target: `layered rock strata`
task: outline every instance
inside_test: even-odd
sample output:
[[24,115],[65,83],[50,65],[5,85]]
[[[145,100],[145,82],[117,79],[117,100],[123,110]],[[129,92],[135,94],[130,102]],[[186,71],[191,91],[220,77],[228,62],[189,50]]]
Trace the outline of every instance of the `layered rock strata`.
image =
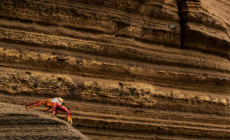
[[230,53],[230,49],[229,51],[230,45],[230,18],[229,14],[230,12],[229,8],[230,4],[230,1],[226,0],[212,0],[208,1],[204,0],[185,0],[187,1],[180,0],[179,5],[181,12],[181,20],[183,28],[183,48],[193,49],[214,54],[219,55],[225,57],[229,59]]
[[69,124],[64,121],[57,118],[56,117],[52,118],[50,114],[38,112],[39,111],[29,110],[25,111],[27,110],[23,106],[15,105],[7,103],[0,103],[0,133],[1,139],[13,139],[17,140],[22,139],[28,139],[26,140],[33,139],[37,140],[40,139],[63,139],[70,140],[68,139],[77,140],[87,140],[88,138],[75,129]]
[[[0,4],[0,102],[24,105],[36,100],[59,96],[63,97],[66,104],[71,110],[74,126],[92,139],[154,139],[229,139],[230,133],[228,124],[230,120],[229,115],[230,72],[229,51],[229,29],[228,12],[229,2],[223,0],[197,1],[156,0],[152,1],[136,0],[115,0],[111,1],[93,0],[78,0],[74,1],[64,0],[21,1],[17,0],[1,1]],[[65,119],[65,114],[59,114],[58,117]]]

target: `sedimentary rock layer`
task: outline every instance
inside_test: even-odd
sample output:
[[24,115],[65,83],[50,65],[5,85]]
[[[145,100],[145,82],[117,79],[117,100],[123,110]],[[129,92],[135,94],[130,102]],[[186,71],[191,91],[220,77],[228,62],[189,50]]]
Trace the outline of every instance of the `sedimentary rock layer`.
[[[123,1],[117,0],[109,2],[106,2],[102,0],[94,1],[89,0],[85,1],[54,1],[50,0],[46,1],[32,1],[28,0],[24,2],[18,1],[5,1],[1,3],[1,9],[0,13],[1,17],[8,19],[15,19],[19,20],[23,22],[33,22],[41,24],[63,26],[68,28],[92,32],[110,34],[117,36],[123,36],[128,38],[132,38],[140,40],[144,40],[148,42],[153,42],[161,44],[166,44],[170,45],[179,46],[180,44],[180,29],[178,13],[177,9],[176,2],[171,0],[163,1],[158,0],[146,2],[148,1],[131,0]],[[168,27],[170,23],[178,27],[176,30],[172,30]],[[167,24],[164,22],[169,20],[170,22]],[[87,6],[90,5],[90,8]]]
[[29,109],[27,112],[24,106],[15,105],[7,103],[0,103],[0,133],[1,139],[55,139],[65,139],[80,140],[80,139],[84,140],[88,139],[88,138],[75,129],[69,124],[64,121],[57,118],[56,117],[52,118],[50,114],[46,113],[42,113],[34,110],[29,111]]
[[[0,1],[0,102],[24,105],[36,100],[59,96],[63,97],[66,106],[70,107],[73,119],[73,126],[94,139],[203,139],[229,139],[230,133],[228,123],[230,122],[229,115],[230,71],[229,52],[229,29],[228,12],[229,2],[222,0],[199,1],[153,0],[149,1],[139,0],[113,0],[109,1],[99,0],[48,0],[36,1],[28,0],[22,1],[16,0]],[[58,117],[65,119],[65,114],[59,113]]]
[[195,0],[197,1],[191,0],[187,0],[185,1],[180,1],[181,15],[182,24],[183,28],[183,47],[190,49],[194,49],[215,54],[229,58],[230,56],[230,14],[229,16],[230,10],[230,1],[226,0]]
[[[1,89],[2,93],[0,97],[1,102],[14,103],[24,105],[30,102],[51,97],[60,96],[64,98],[65,105],[71,108],[71,113],[73,120],[73,125],[85,134],[89,135],[93,138],[98,138],[103,139],[114,137],[132,139],[151,139],[156,138],[168,139],[172,137],[171,135],[177,135],[172,138],[181,139],[200,137],[208,138],[212,137],[219,138],[229,138],[229,128],[227,124],[229,121],[229,98],[225,95],[209,94],[211,93],[175,89],[159,87],[144,83],[112,80],[99,79],[70,75],[62,75],[39,72],[29,70],[30,74],[25,70],[19,70],[7,68],[1,68],[1,74],[15,78],[8,78],[9,88],[4,88],[3,82],[1,82]],[[66,120],[66,115],[60,113],[56,116]],[[38,80],[40,84],[37,86],[33,86]],[[75,88],[65,88],[64,84]],[[125,133],[120,133],[120,131],[128,131]],[[64,88],[66,93],[60,90]],[[144,136],[143,132],[149,134]],[[39,110],[45,107],[37,108]],[[50,86],[46,87],[49,82]],[[29,84],[23,84],[23,82]]]

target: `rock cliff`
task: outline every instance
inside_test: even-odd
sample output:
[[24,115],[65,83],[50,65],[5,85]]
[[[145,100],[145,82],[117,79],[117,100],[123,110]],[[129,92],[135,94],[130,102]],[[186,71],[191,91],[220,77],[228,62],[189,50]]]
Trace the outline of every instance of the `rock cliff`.
[[[175,139],[229,139],[230,133],[228,123],[230,119],[230,114],[229,110],[230,104],[229,96],[230,92],[230,23],[229,16],[230,2],[226,0],[111,0],[39,0],[0,0],[0,102],[24,105],[32,101],[52,97],[60,96],[64,98],[66,105],[70,107],[73,119],[73,126],[92,139]],[[58,117],[65,119],[65,115],[61,113]]]

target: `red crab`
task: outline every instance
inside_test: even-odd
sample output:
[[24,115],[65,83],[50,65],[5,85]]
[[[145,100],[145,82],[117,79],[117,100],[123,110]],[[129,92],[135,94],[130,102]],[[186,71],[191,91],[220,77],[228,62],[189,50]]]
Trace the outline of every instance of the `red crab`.
[[29,104],[25,106],[26,108],[27,109],[38,106],[42,104],[48,107],[47,109],[41,110],[42,111],[46,111],[50,109],[52,109],[52,117],[56,115],[59,111],[62,111],[67,113],[68,123],[69,121],[72,125],[72,120],[70,112],[66,107],[61,105],[63,101],[63,99],[59,97],[55,97],[57,98],[51,98],[44,100],[36,101]]

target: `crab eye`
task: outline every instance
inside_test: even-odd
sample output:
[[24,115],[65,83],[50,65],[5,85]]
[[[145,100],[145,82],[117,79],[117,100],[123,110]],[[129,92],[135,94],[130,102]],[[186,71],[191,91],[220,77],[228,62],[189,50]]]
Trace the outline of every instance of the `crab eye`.
[[58,98],[60,102],[63,102],[63,99],[59,97],[60,98]]

